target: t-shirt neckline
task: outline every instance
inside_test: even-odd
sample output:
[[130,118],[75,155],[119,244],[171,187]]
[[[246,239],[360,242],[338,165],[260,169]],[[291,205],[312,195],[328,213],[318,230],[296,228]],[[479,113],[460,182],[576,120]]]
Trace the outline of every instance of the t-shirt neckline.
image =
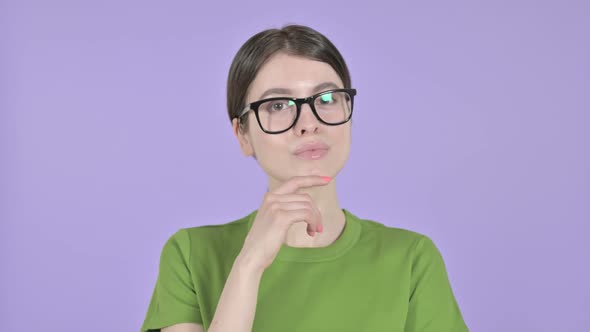
[[[277,261],[315,262],[330,260],[335,259],[343,255],[355,245],[360,237],[361,229],[361,224],[359,218],[346,209],[341,208],[345,215],[345,220],[346,224],[339,238],[328,246],[324,247],[316,247],[312,248],[304,247],[293,247],[283,244],[275,259]],[[247,229],[250,230],[253,222],[257,214],[258,210],[254,210],[250,215],[247,222]]]

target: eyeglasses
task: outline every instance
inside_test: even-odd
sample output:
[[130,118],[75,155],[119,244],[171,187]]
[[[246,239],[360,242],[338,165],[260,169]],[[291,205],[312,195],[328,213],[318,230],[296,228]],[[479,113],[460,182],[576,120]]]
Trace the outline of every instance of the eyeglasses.
[[312,111],[316,118],[323,124],[334,126],[343,124],[349,121],[352,115],[354,97],[356,94],[356,89],[331,89],[306,98],[273,97],[260,100],[246,105],[242,112],[236,117],[241,120],[251,109],[255,113],[257,121],[260,127],[265,133],[272,134],[280,134],[292,128],[296,123],[300,115],[303,104],[309,104]]

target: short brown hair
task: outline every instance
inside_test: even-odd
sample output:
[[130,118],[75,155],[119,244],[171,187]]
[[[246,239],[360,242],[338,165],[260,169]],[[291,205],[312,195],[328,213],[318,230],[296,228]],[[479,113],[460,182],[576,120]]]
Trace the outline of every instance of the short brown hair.
[[[300,56],[327,63],[334,69],[341,79],[345,88],[351,88],[351,80],[349,71],[345,62],[339,51],[327,37],[315,30],[306,26],[291,24],[278,29],[267,29],[256,34],[247,40],[237,52],[230,67],[227,82],[227,108],[230,121],[237,117],[245,105],[249,88],[263,64],[273,55],[279,52],[283,52],[291,55]],[[248,131],[248,122],[243,122],[243,117],[239,122],[244,131]]]

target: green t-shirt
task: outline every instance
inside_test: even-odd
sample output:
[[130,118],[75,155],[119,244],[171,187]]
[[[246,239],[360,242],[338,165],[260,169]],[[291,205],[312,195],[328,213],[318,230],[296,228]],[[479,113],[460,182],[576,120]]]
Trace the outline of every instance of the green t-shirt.
[[[468,331],[450,284],[443,258],[440,252],[429,237],[413,231],[386,226],[375,221],[359,218],[344,208],[346,226],[338,239],[327,247],[303,248],[283,245],[274,261],[262,274],[252,332],[327,331],[450,332]],[[209,328],[224,285],[258,210],[245,217],[226,224],[200,226],[181,229],[169,238],[162,250],[157,281],[141,331],[158,331],[164,327],[184,322],[195,322],[204,326],[205,331]]]

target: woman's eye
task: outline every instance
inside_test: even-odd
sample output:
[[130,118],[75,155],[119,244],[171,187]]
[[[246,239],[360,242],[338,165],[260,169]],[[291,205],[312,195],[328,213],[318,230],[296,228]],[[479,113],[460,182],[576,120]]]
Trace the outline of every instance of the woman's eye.
[[285,108],[285,104],[283,103],[274,103],[271,108],[271,109],[275,111],[279,111]]
[[279,101],[271,103],[268,108],[269,111],[281,111],[289,108],[296,104],[292,101],[288,100],[284,101]]
[[329,104],[334,102],[334,97],[332,93],[328,93],[328,94],[321,95],[320,99],[322,104]]

